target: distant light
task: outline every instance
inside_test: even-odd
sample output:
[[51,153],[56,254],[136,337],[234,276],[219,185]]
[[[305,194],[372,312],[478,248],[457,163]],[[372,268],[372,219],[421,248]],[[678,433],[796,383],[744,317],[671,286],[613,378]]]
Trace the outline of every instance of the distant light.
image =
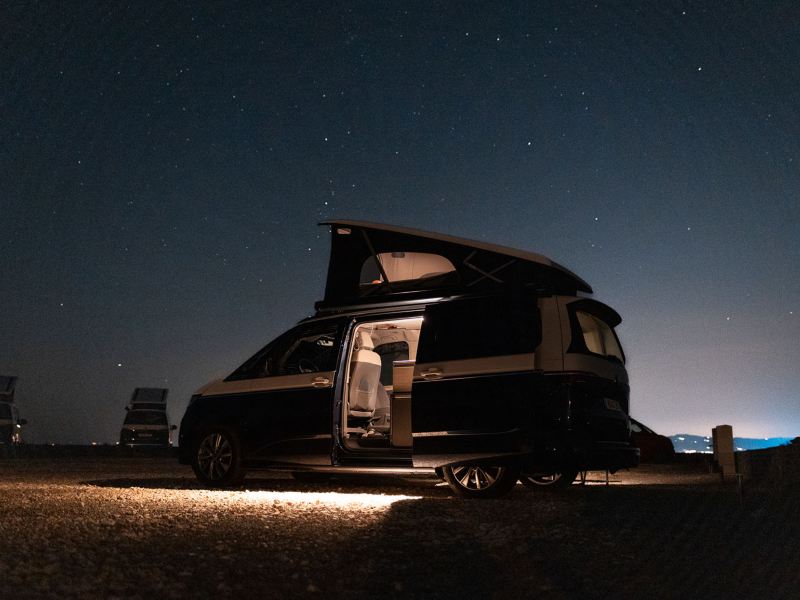
[[122,365],[122,363],[117,363],[117,367],[121,367]]
[[680,437],[679,435],[678,439],[681,441],[684,441],[685,439],[684,437]]

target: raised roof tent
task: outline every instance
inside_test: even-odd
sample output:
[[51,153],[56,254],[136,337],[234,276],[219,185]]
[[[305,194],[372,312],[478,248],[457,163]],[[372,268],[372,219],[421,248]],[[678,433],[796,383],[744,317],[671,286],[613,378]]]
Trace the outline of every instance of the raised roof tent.
[[161,408],[165,407],[168,390],[167,388],[153,388],[142,387],[138,388],[135,388],[130,403],[131,405],[144,403],[151,404],[160,405]]
[[17,377],[15,376],[6,376],[0,375],[0,401],[13,402],[14,400],[14,393]]
[[329,220],[319,224],[331,226],[332,245],[324,300],[316,305],[321,309],[350,305],[474,292],[511,287],[531,288],[546,293],[574,295],[579,291],[591,294],[592,288],[575,274],[546,257],[535,253],[442,234],[367,222],[344,220]]

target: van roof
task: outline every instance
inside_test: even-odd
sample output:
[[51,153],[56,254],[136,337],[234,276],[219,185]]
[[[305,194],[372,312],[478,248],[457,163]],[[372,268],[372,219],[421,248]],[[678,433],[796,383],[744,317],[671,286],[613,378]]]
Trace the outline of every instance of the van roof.
[[[444,234],[364,221],[338,220],[325,220],[319,224],[331,226],[332,241],[330,260],[324,300],[316,306],[322,308],[365,302],[397,301],[400,297],[409,299],[442,292],[446,287],[455,292],[484,291],[488,288],[497,288],[509,283],[539,288],[554,293],[574,295],[578,292],[592,293],[592,287],[574,273],[543,255],[522,250]],[[381,253],[414,252],[433,254],[446,258],[454,267],[454,277],[449,279],[436,277],[421,278],[400,286],[393,286],[390,281],[364,293],[361,277],[362,269],[367,260]]]

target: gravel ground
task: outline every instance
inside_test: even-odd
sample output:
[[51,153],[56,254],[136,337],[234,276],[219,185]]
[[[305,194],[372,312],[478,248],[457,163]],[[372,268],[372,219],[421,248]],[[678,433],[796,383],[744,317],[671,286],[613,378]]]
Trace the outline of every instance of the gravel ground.
[[721,485],[717,477],[691,465],[652,466],[613,475],[609,486],[600,485],[601,473],[590,474],[590,483],[555,494],[518,486],[507,498],[485,501],[455,499],[436,479],[350,479],[321,485],[301,484],[286,476],[266,474],[248,480],[243,491],[200,490],[189,469],[169,459],[82,459],[24,459],[0,461],[0,598],[169,598],[198,597],[275,598],[304,596],[361,598],[400,597],[674,598],[679,597],[800,598],[800,494],[796,485],[767,490],[746,488],[742,499],[735,485]]

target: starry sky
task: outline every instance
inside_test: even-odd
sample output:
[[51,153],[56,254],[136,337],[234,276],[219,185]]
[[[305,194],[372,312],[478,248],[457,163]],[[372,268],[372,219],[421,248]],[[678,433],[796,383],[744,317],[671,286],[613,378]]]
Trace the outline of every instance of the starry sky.
[[432,230],[542,252],[592,283],[597,298],[618,309],[632,387],[632,414],[661,433],[707,433],[714,424],[730,423],[736,436],[800,436],[800,59],[800,8],[794,1],[758,2],[625,2],[365,3],[260,2],[235,5],[179,3],[4,3],[0,15],[0,373],[18,375],[17,398],[29,442],[114,442],[134,386],[168,386],[171,421],[178,424],[192,391],[212,378],[225,376],[262,345],[312,311],[323,292],[330,234],[315,224],[325,218],[361,219]]

